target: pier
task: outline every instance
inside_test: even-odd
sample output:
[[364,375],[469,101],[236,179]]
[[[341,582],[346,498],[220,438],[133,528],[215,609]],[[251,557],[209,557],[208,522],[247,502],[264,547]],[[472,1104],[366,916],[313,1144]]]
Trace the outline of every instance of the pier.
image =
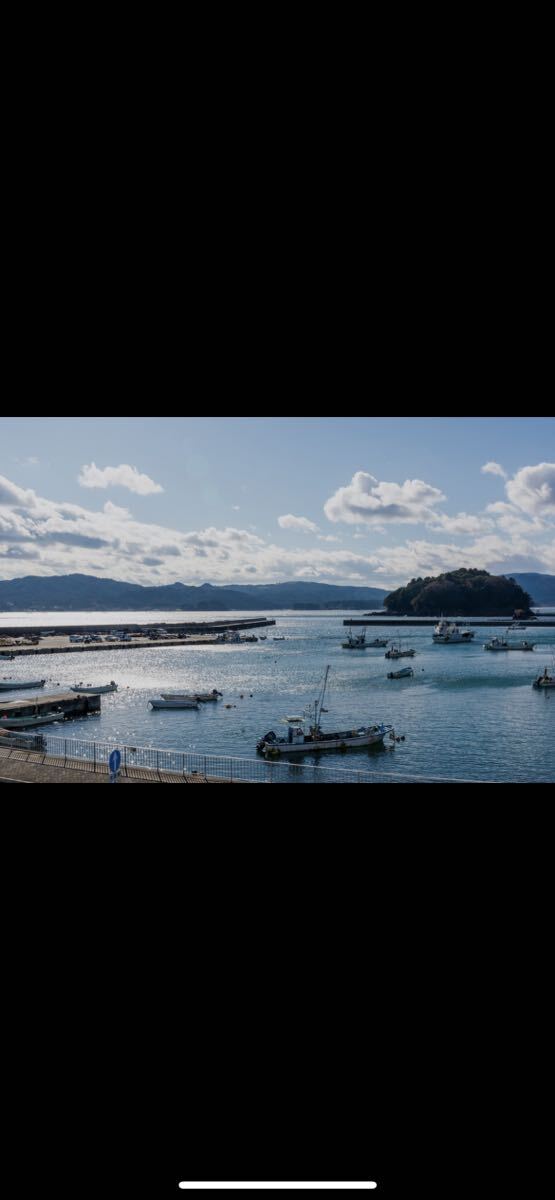
[[[464,626],[485,627],[498,626],[506,628],[514,622],[512,617],[471,617],[467,618],[463,616],[442,618],[438,617],[428,617],[388,616],[389,617],[365,618],[349,618],[343,620],[343,626],[378,626],[382,627],[397,626],[417,627],[422,626],[434,626],[442,619]],[[555,616],[528,620],[519,618],[519,623],[529,628],[538,628],[555,627]]]
[[16,717],[34,715],[43,715],[55,709],[61,709],[65,718],[85,716],[91,712],[99,712],[101,707],[101,695],[86,695],[69,692],[61,692],[55,694],[35,696],[26,699],[6,701],[0,700],[0,716],[11,716]]
[[[218,636],[225,631],[253,630],[257,628],[266,628],[277,624],[274,618],[258,618],[235,621],[184,623],[131,624],[127,623],[104,625],[68,625],[58,626],[53,636],[41,637],[41,627],[9,627],[0,629],[0,666],[12,654],[18,658],[37,654],[74,653],[167,646],[216,645]],[[128,640],[95,642],[87,644],[69,642],[69,636],[75,634],[108,634],[115,628],[126,631],[133,636]],[[155,638],[141,632],[150,629],[155,630],[162,629],[176,635],[171,637]],[[38,643],[19,646],[9,643],[9,638],[38,638]]]

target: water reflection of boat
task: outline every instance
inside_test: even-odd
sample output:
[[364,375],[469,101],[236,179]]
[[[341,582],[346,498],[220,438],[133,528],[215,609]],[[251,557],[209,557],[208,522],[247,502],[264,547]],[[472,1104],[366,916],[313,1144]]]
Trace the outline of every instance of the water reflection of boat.
[[[296,721],[292,718],[286,718],[289,725],[286,737],[278,737],[272,729],[257,742],[257,750],[268,757],[276,757],[282,754],[301,753],[335,749],[342,750],[363,746],[382,744],[387,734],[394,737],[393,726],[384,724],[363,726],[353,729],[325,732],[320,725],[321,713],[326,711],[323,706],[330,666],[327,666],[320,697],[315,702],[310,717]],[[304,727],[308,724],[308,730]]]

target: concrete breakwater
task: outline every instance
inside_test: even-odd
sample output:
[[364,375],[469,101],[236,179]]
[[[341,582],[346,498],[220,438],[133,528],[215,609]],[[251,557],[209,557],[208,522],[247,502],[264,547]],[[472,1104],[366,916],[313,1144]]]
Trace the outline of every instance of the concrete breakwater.
[[[391,616],[386,618],[358,619],[343,619],[343,626],[377,626],[381,627],[398,626],[414,627],[425,626],[435,626],[441,618]],[[444,619],[460,625],[479,627],[499,626],[505,628],[512,624],[512,617],[495,617],[449,617]],[[542,628],[555,626],[555,617],[546,617],[529,620],[522,619],[522,624],[529,628]]]
[[[66,623],[56,626],[55,635],[93,632],[108,633],[112,630],[126,630],[130,632],[150,629],[154,630],[161,629],[177,633],[196,633],[223,632],[227,630],[237,630],[276,625],[275,619],[257,617],[249,618],[204,622],[151,622],[117,622],[113,620],[108,624],[99,623],[79,624]],[[15,626],[2,626],[0,636],[20,637],[25,636],[40,636],[47,625],[43,625]]]
[[[71,625],[59,627],[53,636],[41,637],[39,627],[2,628],[1,638],[5,639],[16,637],[39,637],[39,644],[19,646],[0,641],[0,668],[4,655],[20,657],[39,654],[78,653],[107,650],[192,645],[209,645],[216,644],[218,636],[227,631],[252,630],[276,625],[275,619],[259,618],[239,621],[201,623],[178,625],[171,623],[155,625],[123,624],[117,630],[125,630],[134,635],[128,639],[117,641],[103,641],[88,643],[70,643],[69,638],[71,634],[109,633],[115,625],[97,625],[93,626]],[[174,637],[152,638],[146,633],[142,637],[139,630],[164,629],[176,634]]]

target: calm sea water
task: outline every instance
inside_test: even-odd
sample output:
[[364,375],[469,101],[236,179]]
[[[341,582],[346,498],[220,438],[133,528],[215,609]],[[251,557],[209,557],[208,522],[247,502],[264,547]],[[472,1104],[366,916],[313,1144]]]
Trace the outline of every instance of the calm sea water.
[[[66,689],[77,682],[100,684],[116,679],[120,691],[101,697],[101,715],[45,727],[45,732],[135,746],[148,746],[254,758],[257,739],[271,729],[284,734],[283,716],[298,713],[317,698],[328,663],[330,671],[323,723],[329,729],[379,722],[391,723],[406,739],[392,748],[305,755],[301,761],[371,771],[488,780],[555,781],[555,691],[538,691],[530,687],[533,679],[546,664],[550,669],[555,651],[555,629],[516,631],[510,636],[535,641],[535,652],[490,653],[482,644],[500,629],[477,628],[473,645],[435,645],[432,640],[433,627],[403,629],[389,626],[382,634],[393,640],[401,633],[404,646],[416,648],[416,658],[392,663],[384,658],[385,650],[345,651],[340,646],[347,632],[342,619],[356,614],[339,612],[273,613],[277,626],[267,629],[267,641],[244,645],[172,647],[36,656],[0,664],[0,675],[18,678],[46,677],[48,693]],[[121,613],[19,614],[26,622],[53,629],[55,623],[110,623],[237,618],[245,614]],[[210,690],[215,687],[224,693],[223,700],[190,711],[150,710],[147,699],[163,691]],[[387,671],[411,664],[416,672],[413,679],[387,680]],[[369,641],[381,631],[374,625],[366,630]],[[1,624],[16,623],[14,615],[2,614]],[[22,692],[6,692],[3,699],[22,698]],[[275,634],[284,635],[285,641],[273,642]]]

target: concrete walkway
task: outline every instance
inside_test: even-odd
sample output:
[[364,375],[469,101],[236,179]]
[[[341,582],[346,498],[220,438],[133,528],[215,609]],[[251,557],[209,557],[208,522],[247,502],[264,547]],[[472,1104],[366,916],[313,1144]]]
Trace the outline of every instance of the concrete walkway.
[[[5,747],[0,747],[0,782],[53,783],[110,783],[108,766],[104,764],[95,764],[81,760],[50,756],[37,752]],[[146,768],[127,767],[125,773],[120,773],[117,783],[227,783],[227,780],[211,778],[200,774],[190,774],[186,775]]]

